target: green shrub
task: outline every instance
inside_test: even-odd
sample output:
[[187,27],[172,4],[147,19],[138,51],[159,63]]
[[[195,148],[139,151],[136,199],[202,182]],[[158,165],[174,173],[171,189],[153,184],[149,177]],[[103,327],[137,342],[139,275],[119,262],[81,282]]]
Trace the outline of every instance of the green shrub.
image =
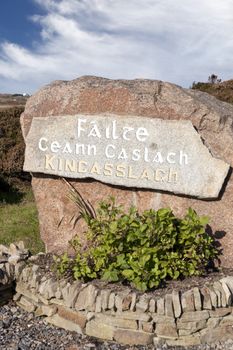
[[218,252],[213,243],[213,239],[207,234],[205,228],[208,221],[207,217],[199,217],[193,209],[189,208],[187,213],[183,219],[176,218],[170,209],[147,210],[140,214],[135,208],[131,208],[127,214],[117,205],[112,197],[109,201],[100,202],[97,214],[89,215],[86,210],[81,213],[87,224],[88,228],[86,233],[88,241],[88,247],[83,250],[77,236],[70,242],[77,254],[74,258],[69,258],[66,254],[56,259],[57,270],[61,273],[71,270],[75,279],[82,279],[86,280],[98,278],[112,282],[123,281],[128,281],[136,288],[143,291],[159,286],[161,282],[167,279],[176,279],[182,277],[202,274],[210,261],[217,257]]

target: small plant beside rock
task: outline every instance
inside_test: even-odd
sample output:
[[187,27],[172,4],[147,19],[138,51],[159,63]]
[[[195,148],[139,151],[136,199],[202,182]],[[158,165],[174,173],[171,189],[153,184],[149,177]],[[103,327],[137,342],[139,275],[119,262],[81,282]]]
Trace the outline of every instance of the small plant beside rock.
[[77,192],[72,187],[72,198],[79,208],[80,214],[85,221],[88,228],[86,234],[89,246],[82,248],[77,235],[70,243],[75,251],[75,257],[71,258],[66,254],[56,259],[57,270],[62,274],[72,270],[73,278],[88,280],[97,278],[113,282],[129,282],[137,289],[144,291],[158,286],[167,279],[174,279],[203,274],[208,264],[216,259],[219,253],[214,244],[213,238],[209,236],[205,229],[209,219],[205,216],[199,217],[193,209],[189,208],[183,219],[177,218],[169,208],[164,208],[157,211],[152,209],[144,211],[141,215],[135,208],[131,207],[128,213],[124,212],[121,206],[116,205],[114,198],[101,202],[96,214]]

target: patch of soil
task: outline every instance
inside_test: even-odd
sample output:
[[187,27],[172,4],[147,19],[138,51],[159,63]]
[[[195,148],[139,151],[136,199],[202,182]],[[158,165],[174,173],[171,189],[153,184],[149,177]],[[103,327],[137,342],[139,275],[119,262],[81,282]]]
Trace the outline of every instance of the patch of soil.
[[[162,297],[170,293],[174,290],[184,292],[191,289],[195,287],[201,288],[205,285],[211,285],[215,282],[227,276],[233,276],[233,268],[220,268],[215,271],[208,271],[205,275],[199,276],[194,276],[182,279],[174,280],[167,280],[164,284],[157,288],[147,292],[148,296],[158,297]],[[55,271],[54,255],[51,253],[45,254],[41,253],[36,256],[36,260],[33,259],[33,264],[39,265],[42,275],[47,275],[48,277],[59,278]],[[110,289],[114,291],[120,291],[128,288],[140,295],[140,292],[126,283],[110,283],[105,281],[97,280],[93,280],[89,282],[100,288]],[[72,282],[73,279],[71,275],[68,274],[62,277],[67,279],[67,281]]]

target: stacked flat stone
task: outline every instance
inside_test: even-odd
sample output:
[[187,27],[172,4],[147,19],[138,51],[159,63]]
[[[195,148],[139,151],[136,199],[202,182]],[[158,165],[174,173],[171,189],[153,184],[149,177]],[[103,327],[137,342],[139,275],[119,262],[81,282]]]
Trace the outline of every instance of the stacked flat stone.
[[200,288],[196,287],[184,292],[175,291],[162,297],[157,297],[152,294],[143,294],[135,292],[128,288],[115,290],[106,285],[101,288],[93,283],[84,284],[79,281],[71,283],[64,279],[59,281],[51,277],[45,277],[38,266],[33,264],[23,269],[17,280],[15,299],[18,305],[29,312],[33,312],[38,316],[47,316],[46,321],[59,327],[107,340],[114,340],[123,344],[140,344],[144,345],[153,343],[157,344],[165,342],[169,345],[181,345],[186,346],[215,341],[223,337],[232,338],[230,331],[233,325],[232,295],[233,291],[233,277],[226,277],[210,285]]
[[19,274],[25,265],[24,260],[29,256],[29,252],[25,249],[24,244],[21,240],[20,242],[14,244],[12,243],[8,248],[4,245],[0,244],[0,305],[2,305],[13,297],[13,283],[17,274]]

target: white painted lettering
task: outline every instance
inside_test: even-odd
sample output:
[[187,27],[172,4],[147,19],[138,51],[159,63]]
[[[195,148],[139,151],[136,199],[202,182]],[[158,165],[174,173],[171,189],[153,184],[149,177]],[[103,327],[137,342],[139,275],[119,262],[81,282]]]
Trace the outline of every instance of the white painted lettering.
[[153,162],[162,163],[163,163],[163,158],[161,154],[161,152],[157,152],[153,160]]
[[187,154],[183,153],[183,151],[180,151],[180,165],[183,165],[183,160],[184,162],[184,164],[187,165],[188,163],[188,158]]
[[132,155],[132,159],[133,161],[137,161],[140,160],[141,156],[140,154],[140,150],[138,149],[133,149]]
[[93,126],[88,135],[89,138],[91,136],[101,138],[101,134],[99,129],[95,121],[93,121],[89,124],[93,124]]
[[105,134],[107,139],[110,139],[110,127],[108,126],[107,125]]
[[72,151],[72,150],[70,145],[67,141],[63,149],[62,153],[70,153],[71,155]]
[[149,135],[147,129],[142,127],[139,127],[136,132],[136,137],[138,141],[143,142],[144,142]]
[[96,150],[96,145],[89,145],[88,143],[87,148],[87,155],[90,156],[94,155],[95,157],[96,153],[97,149]]
[[42,144],[42,142],[47,143],[48,141],[48,139],[44,137],[41,137],[39,141],[38,146],[41,151],[45,151],[48,150],[48,147]]
[[147,147],[145,147],[144,150],[144,158],[145,162],[150,162],[149,155],[149,151]]
[[56,153],[58,152],[61,147],[62,146],[58,143],[60,142],[54,141],[51,143],[50,149],[51,147],[51,152]]
[[174,158],[175,158],[176,154],[177,153],[171,152],[167,154],[167,162],[170,164],[175,164],[176,162]]
[[123,148],[122,147],[120,154],[118,155],[118,159],[121,159],[126,160],[128,158],[127,155],[126,150]]
[[130,140],[129,136],[128,138],[127,135],[127,134],[134,130],[134,128],[130,127],[123,127],[123,139],[126,140]]
[[117,136],[116,129],[116,121],[115,119],[112,123],[113,127],[112,134],[113,139],[115,140],[119,138],[119,136]]
[[75,147],[75,153],[78,155],[85,155],[85,145],[83,144],[76,144]]
[[113,150],[115,150],[116,147],[114,145],[110,144],[106,146],[105,151],[105,156],[108,158],[114,158],[115,156],[115,154],[113,153],[108,152],[112,149]]
[[85,123],[86,123],[86,119],[78,119],[78,128],[77,126],[78,134],[78,139],[80,137],[81,133],[81,131],[85,131],[85,130],[81,125]]

